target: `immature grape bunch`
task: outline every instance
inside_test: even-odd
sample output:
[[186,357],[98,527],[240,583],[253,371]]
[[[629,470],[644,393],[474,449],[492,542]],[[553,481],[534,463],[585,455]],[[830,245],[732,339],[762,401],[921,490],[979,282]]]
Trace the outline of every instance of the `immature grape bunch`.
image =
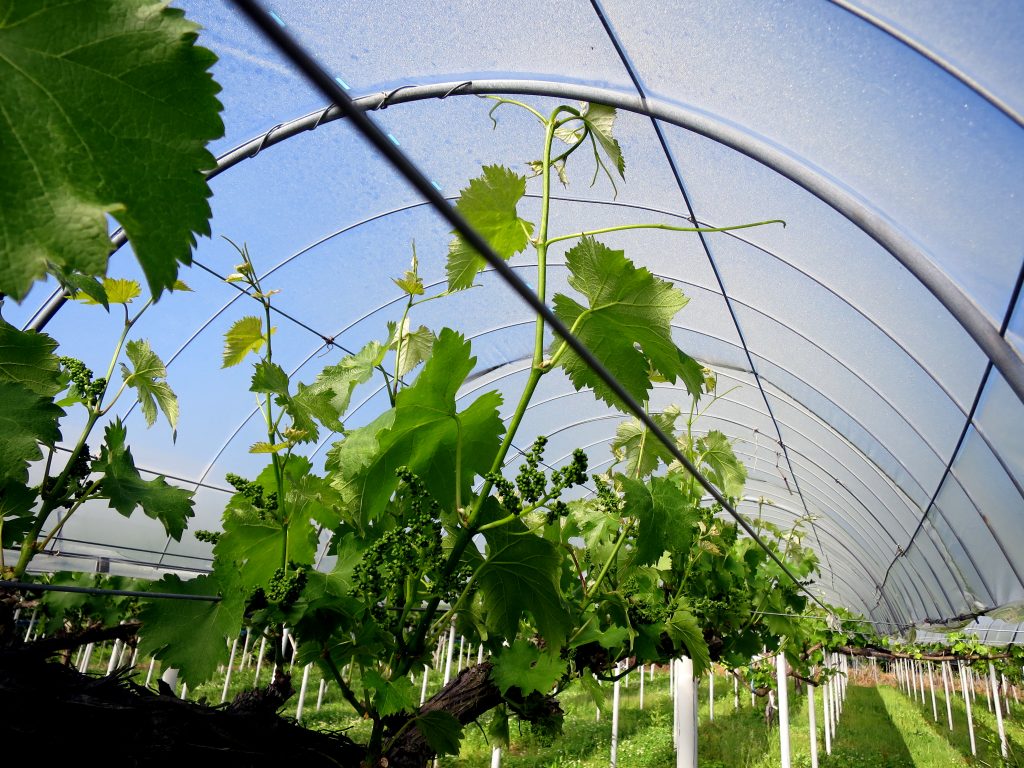
[[94,373],[80,360],[67,356],[62,356],[58,359],[71,383],[72,394],[80,397],[91,405],[95,406],[105,390],[107,382],[105,378],[94,379]]
[[299,597],[308,579],[308,575],[306,569],[293,563],[289,563],[292,569],[288,574],[283,567],[277,569],[271,578],[265,592],[266,598],[270,601],[277,604],[284,610],[289,609]]

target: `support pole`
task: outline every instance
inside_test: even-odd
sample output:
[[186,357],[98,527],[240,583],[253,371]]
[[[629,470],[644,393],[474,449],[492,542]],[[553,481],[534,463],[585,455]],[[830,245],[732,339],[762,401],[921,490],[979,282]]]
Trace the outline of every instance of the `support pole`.
[[812,684],[807,685],[808,706],[809,728],[810,751],[811,757],[811,768],[818,768],[818,749],[817,736],[816,715],[814,691],[816,687]]
[[734,688],[734,710],[737,710],[739,707],[738,679],[734,674],[733,678]]
[[714,683],[715,675],[714,666],[712,663],[709,673],[709,721],[714,721]]
[[[611,735],[610,758],[610,768],[617,768],[618,735],[619,719],[620,693],[620,680],[616,679],[613,684],[613,695],[612,712]],[[617,663],[615,670],[617,675],[619,671],[619,666]]]
[[998,692],[997,682],[994,664],[990,661],[988,666],[989,668],[989,677],[993,693],[992,697],[994,705],[994,709],[996,717],[998,734],[999,733],[1001,754],[1004,759],[1008,758],[1008,746],[1004,726],[1001,704]]
[[247,667],[250,657],[252,633],[249,629],[245,629],[245,638],[242,655],[240,659],[238,671],[241,671]]
[[928,667],[928,675],[933,713],[933,718],[934,722],[938,722],[937,705],[934,682],[933,666],[929,662]]
[[151,681],[154,670],[155,662],[155,657],[151,657],[145,682],[145,687],[149,688]]
[[321,707],[326,687],[326,678],[321,678],[318,694],[316,706],[316,711],[319,711]]
[[232,643],[230,653],[227,669],[220,702],[223,703],[226,701],[231,680],[238,640],[237,635]]
[[791,768],[788,699],[788,683],[787,664],[784,653],[779,652],[776,657],[776,668],[778,695],[780,750],[781,768]]
[[88,670],[94,646],[94,643],[88,643],[85,649],[82,660],[78,670],[81,673],[86,673]]
[[447,643],[445,666],[445,670],[444,674],[442,687],[446,686],[450,682],[453,657],[453,651],[455,639],[455,625],[453,621],[450,627]]
[[967,681],[968,677],[968,670],[963,666],[962,662],[958,662],[960,671],[962,691],[964,697],[972,755],[977,756],[972,711],[971,698],[971,694],[968,689]]
[[674,661],[674,680],[675,684],[677,744],[676,755],[676,768],[697,768],[697,713],[696,688],[694,681],[692,659],[685,657]]
[[312,664],[306,664],[303,669],[303,673],[298,700],[296,714],[296,722],[301,722],[307,690],[309,675]]
[[832,739],[832,734],[829,714],[830,708],[830,686],[827,680],[822,688],[823,710],[823,724],[825,747],[826,755],[831,755]]
[[943,682],[946,707],[947,713],[948,727],[951,733],[954,728],[952,714],[951,702],[950,679],[951,673],[948,669],[948,662],[942,661],[940,667],[941,667]]
[[645,666],[641,665],[640,669],[639,680],[639,709],[643,711],[644,705],[644,678]]
[[123,643],[122,639],[115,639],[112,648],[107,668],[106,675],[109,676],[117,669],[120,656],[122,651]]
[[424,666],[421,689],[420,706],[422,706],[426,699],[430,673],[430,667],[425,664]]
[[256,669],[254,675],[253,688],[257,688],[259,683],[259,678],[264,656],[266,643],[266,636],[262,635],[257,660]]
[[168,668],[163,670],[162,674],[160,679],[169,686],[172,691],[176,691],[178,680],[178,670],[174,668]]

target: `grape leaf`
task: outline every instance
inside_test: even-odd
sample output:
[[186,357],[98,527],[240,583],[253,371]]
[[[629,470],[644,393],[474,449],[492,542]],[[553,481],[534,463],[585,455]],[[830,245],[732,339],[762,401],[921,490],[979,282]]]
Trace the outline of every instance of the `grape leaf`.
[[616,117],[616,112],[615,108],[596,103],[588,103],[581,116],[607,158],[617,170],[620,176],[624,179],[625,161],[618,140],[614,138],[612,131]]
[[[611,249],[590,237],[585,237],[566,254],[566,263],[570,271],[569,285],[587,297],[590,306],[585,307],[562,293],[554,297],[555,312],[561,319],[638,401],[647,401],[652,385],[650,374],[651,368],[672,382],[685,373],[685,363],[672,338],[670,325],[673,318],[689,300],[670,283],[656,278],[645,268],[638,269],[619,251]],[[565,370],[576,388],[592,387],[596,396],[618,409],[624,408],[610,388],[570,349],[566,348],[558,362]],[[561,339],[555,341],[552,354],[562,345]]]
[[109,309],[109,304],[113,303],[126,305],[141,295],[141,288],[138,282],[134,280],[104,277],[102,281],[102,293],[92,290],[85,290],[87,282],[83,281],[82,291],[86,296],[78,298],[85,304],[100,304]]
[[4,169],[5,183],[0,186],[0,241],[5,243],[0,260],[0,291],[22,300],[33,282],[45,274],[48,260],[67,272],[95,275],[105,274],[109,251],[108,214],[123,226],[155,298],[175,283],[179,262],[188,264],[195,234],[209,235],[210,190],[201,172],[215,167],[215,160],[204,145],[223,134],[216,84],[207,71],[217,57],[195,44],[198,27],[177,10],[149,0],[16,0],[5,3],[0,28],[0,101],[5,119],[0,121],[0,168]]
[[413,254],[410,269],[405,271],[403,277],[399,278],[392,278],[392,280],[399,289],[409,296],[424,295],[424,285],[422,279],[418,273],[418,260],[415,249],[415,244],[413,244]]
[[[120,364],[125,384],[136,389],[139,403],[148,426],[155,424],[158,409],[163,412],[176,436],[176,426],[179,414],[179,406],[177,397],[166,381],[167,369],[161,360],[152,350],[146,340],[132,340],[126,344],[126,353],[135,370],[129,369],[124,363]],[[117,302],[112,297],[111,302]]]
[[409,321],[406,317],[403,321],[400,336],[398,330],[398,323],[388,322],[389,336],[388,348],[398,353],[398,363],[397,374],[400,379],[421,363],[429,358],[436,336],[427,326],[421,326],[414,331],[410,331]]
[[2,539],[0,543],[5,548],[19,546],[31,528],[35,520],[34,508],[37,497],[35,490],[16,480],[9,480],[0,485],[0,526],[2,526]]
[[[241,596],[226,592],[220,601],[153,599],[144,600],[140,615],[142,626],[140,630],[139,654],[160,659],[164,668],[177,668],[182,678],[193,688],[216,674],[218,666],[229,660],[224,638],[235,637],[241,628],[243,609]],[[202,575],[188,581],[182,581],[177,575],[169,574],[151,586],[153,591],[178,594],[216,596],[222,591],[216,574]]]
[[444,755],[448,754],[457,755],[460,750],[460,742],[463,735],[462,726],[454,716],[444,710],[430,710],[419,715],[413,720],[430,747],[437,755]]
[[727,436],[720,431],[712,430],[698,441],[698,448],[701,452],[702,463],[707,467],[709,477],[726,496],[737,497],[741,495],[746,481],[747,475],[746,469],[736,456]]
[[42,458],[40,444],[51,447],[61,438],[57,422],[64,414],[63,409],[53,403],[52,397],[41,396],[24,384],[18,382],[0,380],[0,434],[4,435],[0,443],[0,481],[13,480],[23,482],[28,479],[28,463]]
[[371,341],[354,355],[347,356],[334,365],[325,367],[311,385],[298,384],[297,393],[292,399],[289,413],[304,413],[315,418],[328,429],[338,432],[344,430],[340,420],[348,408],[352,393],[356,386],[369,380],[377,367],[383,360],[386,350],[379,342]]
[[680,608],[675,611],[666,624],[666,630],[674,642],[682,643],[693,663],[693,673],[695,678],[699,677],[705,671],[709,669],[711,664],[710,653],[701,628],[695,617],[687,610]]
[[365,669],[362,674],[363,685],[374,691],[372,703],[378,714],[383,717],[405,712],[415,711],[418,707],[419,693],[408,677],[402,676],[394,680],[387,680],[376,671],[372,669]]
[[504,696],[511,687],[519,688],[525,696],[534,691],[544,694],[548,694],[566,670],[566,664],[557,654],[543,653],[526,640],[519,638],[509,647],[503,648],[493,659],[492,678]]
[[[360,525],[379,516],[399,483],[394,471],[405,465],[423,480],[434,499],[447,510],[454,510],[457,481],[462,499],[468,500],[473,478],[489,470],[498,448],[504,427],[497,411],[502,399],[496,392],[486,393],[461,412],[456,408],[455,395],[476,361],[470,354],[470,344],[460,334],[445,328],[434,346],[434,352],[413,384],[397,393],[392,425],[381,430],[377,421],[350,434],[337,453],[337,474],[332,483],[340,490],[344,487],[355,505]],[[376,429],[376,455],[366,456],[373,449],[370,436],[365,433]],[[352,467],[359,471],[356,479],[341,470]],[[358,441],[351,452],[343,445],[354,438]],[[342,458],[354,462],[342,467]]]
[[[263,333],[262,320],[256,316],[248,316],[238,319],[225,334],[225,346],[223,354],[222,368],[227,368],[239,364],[250,351],[257,351],[266,343],[266,338]],[[270,329],[272,334],[274,329]]]
[[289,378],[287,374],[278,364],[261,359],[255,366],[254,373],[251,380],[250,391],[257,393],[265,393],[288,397]]
[[[516,206],[525,194],[526,179],[506,167],[494,165],[483,167],[481,176],[470,181],[469,186],[462,190],[456,208],[466,220],[491,246],[496,253],[506,260],[525,249],[533,232],[533,224],[518,217]],[[449,291],[456,291],[470,287],[477,273],[487,265],[483,256],[465,241],[461,235],[456,234],[449,247],[447,270]]]
[[[642,478],[653,472],[662,461],[667,465],[674,461],[674,456],[641,421],[634,417],[619,424],[611,448],[617,460],[625,460],[626,464],[624,474],[631,478]],[[674,433],[675,422],[680,413],[678,407],[671,406],[663,412],[651,414],[651,419],[671,438]]]
[[92,462],[92,471],[104,475],[97,489],[97,497],[107,499],[110,506],[126,517],[131,515],[140,505],[146,515],[161,522],[168,535],[179,541],[189,519],[193,516],[193,493],[168,484],[162,474],[151,480],[144,480],[135,466],[131,451],[125,444],[126,430],[121,421],[117,420],[105,428],[105,438],[98,459]]
[[36,394],[45,397],[52,397],[59,393],[63,387],[60,381],[60,367],[58,359],[54,354],[58,343],[46,334],[33,331],[20,331],[0,318],[0,381],[15,382],[21,384]]
[[692,543],[692,529],[699,515],[688,502],[688,497],[679,491],[672,481],[661,477],[654,477],[646,484],[635,479],[622,477],[622,482],[628,513],[638,519],[638,525],[636,546],[632,553],[631,564],[637,566],[656,564],[666,550],[672,553],[687,553]]
[[533,616],[538,631],[551,647],[560,648],[565,640],[572,620],[562,600],[559,585],[563,558],[555,544],[530,532],[519,522],[486,531],[487,557],[477,573],[486,626],[499,636],[515,637],[524,613],[528,611]]

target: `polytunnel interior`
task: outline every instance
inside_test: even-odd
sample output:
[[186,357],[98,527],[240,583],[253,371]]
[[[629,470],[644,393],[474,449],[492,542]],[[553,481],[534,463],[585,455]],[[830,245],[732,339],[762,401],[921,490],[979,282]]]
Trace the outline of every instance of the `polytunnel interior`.
[[[521,170],[538,153],[539,133],[528,113],[503,106],[490,121],[484,94],[512,94],[544,111],[563,101],[595,101],[619,107],[616,130],[626,161],[626,180],[616,188],[580,177],[554,192],[550,226],[558,233],[644,222],[720,226],[782,218],[787,224],[707,234],[639,230],[606,234],[606,241],[690,298],[672,327],[678,345],[717,372],[721,396],[696,425],[728,434],[750,475],[738,512],[787,526],[802,517],[822,570],[812,592],[876,621],[879,629],[962,623],[981,614],[1004,621],[1002,641],[1014,639],[1024,592],[1024,312],[1020,290],[1024,271],[1024,16],[1011,6],[839,1],[643,4],[609,1],[413,4],[295,0],[267,8],[274,22],[296,39],[451,202],[485,163]],[[197,492],[191,529],[216,528],[228,493],[225,472],[254,473],[262,467],[247,447],[261,438],[245,366],[220,371],[223,333],[247,308],[245,295],[224,279],[238,259],[230,240],[247,245],[266,285],[275,288],[275,359],[300,381],[385,332],[401,316],[402,294],[390,279],[406,270],[414,244],[426,286],[442,289],[450,226],[230,2],[173,2],[203,26],[199,42],[214,51],[226,132],[211,148],[221,164],[212,179],[212,237],[200,239],[184,278],[193,290],[156,303],[137,326],[164,361],[183,407],[174,443],[166,425],[147,430],[138,410],[122,407],[138,466]],[[454,328],[472,340],[476,366],[459,397],[491,389],[514,394],[529,371],[534,315],[493,270],[484,270],[473,289],[416,308],[414,324]],[[142,516],[125,521],[97,504],[67,523],[59,540],[60,557],[88,562],[101,554],[126,572],[151,565],[189,571],[207,568],[211,549],[188,534],[176,543]],[[546,376],[522,424],[517,450],[538,434],[549,435],[548,463],[556,467],[582,446],[598,472],[611,460],[610,442],[624,417],[559,375]],[[118,320],[72,302],[55,308],[53,285],[43,285],[4,314],[15,325],[44,328],[91,365],[106,363],[94,340],[114,336]],[[358,388],[346,426],[368,424],[388,403],[377,383]],[[567,287],[563,243],[551,256],[548,296]],[[686,391],[659,384],[649,404],[654,412],[687,401]],[[112,256],[111,274],[138,276],[124,245]],[[540,181],[532,179],[520,215],[535,219]],[[510,261],[523,280],[531,280],[529,253]],[[331,437],[309,449],[320,466]],[[501,415],[508,419],[516,399],[506,395]]]

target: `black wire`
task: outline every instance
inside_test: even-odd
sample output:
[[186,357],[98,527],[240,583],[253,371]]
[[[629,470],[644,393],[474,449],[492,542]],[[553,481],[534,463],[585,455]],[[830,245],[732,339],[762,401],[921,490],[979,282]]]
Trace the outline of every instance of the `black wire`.
[[546,304],[542,302],[503,259],[495,253],[488,243],[445,198],[419,169],[353,101],[326,71],[293,39],[289,33],[272,19],[256,0],[232,0],[233,4],[243,12],[263,34],[326,98],[335,103],[363,136],[436,210],[495,270],[504,280],[551,328],[612,391],[622,402],[688,471],[723,507],[794,583],[802,591],[827,612],[829,608],[816,596],[811,593],[719,491],[679,449],[635,399],[553,312]]
[[17,581],[0,581],[0,589],[20,589],[30,591],[48,591],[78,593],[102,595],[184,600],[214,602],[218,602],[223,598],[215,595],[196,595],[129,590],[106,589],[91,587],[79,587],[68,585],[40,584]]

